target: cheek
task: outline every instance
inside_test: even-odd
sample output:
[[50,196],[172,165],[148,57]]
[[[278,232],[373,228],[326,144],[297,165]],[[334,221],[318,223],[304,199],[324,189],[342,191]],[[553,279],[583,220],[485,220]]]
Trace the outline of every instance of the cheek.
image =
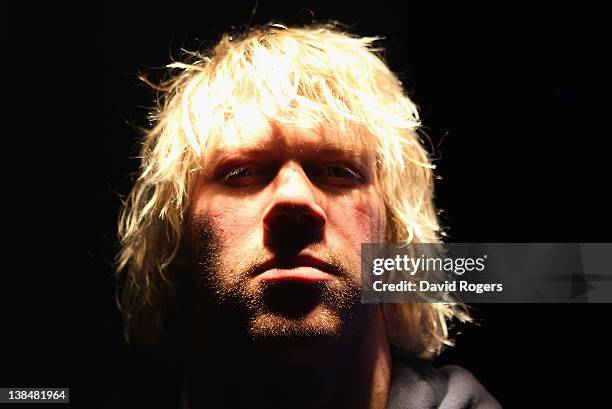
[[340,240],[351,246],[355,252],[359,252],[361,243],[374,242],[382,242],[384,237],[384,207],[380,198],[370,192],[357,192],[356,194],[343,196],[333,203],[328,207],[328,220],[330,223],[330,227]]
[[333,250],[339,252],[351,274],[354,285],[360,286],[361,258],[361,243],[383,242],[384,234],[384,207],[381,205],[382,201],[376,196],[361,194],[347,196],[330,203],[328,210],[328,245]]
[[260,214],[258,205],[252,200],[242,200],[239,198],[230,198],[217,195],[209,198],[202,198],[196,201],[193,210],[193,217],[200,218],[205,218],[209,220],[213,229],[226,247],[233,248],[239,244],[257,234],[257,227],[260,222]]

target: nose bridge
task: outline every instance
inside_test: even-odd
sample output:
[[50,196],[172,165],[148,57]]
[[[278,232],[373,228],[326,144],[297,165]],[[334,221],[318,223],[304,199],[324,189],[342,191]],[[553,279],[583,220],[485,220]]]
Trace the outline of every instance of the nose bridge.
[[315,194],[313,190],[313,186],[303,168],[298,164],[294,162],[288,162],[279,169],[277,179],[274,184],[274,200],[288,203],[296,202],[295,204],[311,202],[315,201]]

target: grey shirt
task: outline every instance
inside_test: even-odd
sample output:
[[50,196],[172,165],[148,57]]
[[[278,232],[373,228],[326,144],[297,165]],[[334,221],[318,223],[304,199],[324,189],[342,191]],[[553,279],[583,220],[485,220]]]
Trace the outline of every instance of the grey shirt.
[[470,372],[458,366],[444,366],[440,368],[435,368],[428,362],[395,355],[393,361],[393,367],[387,409],[427,409],[431,408],[450,409],[501,409],[500,405],[487,391]]
[[[501,409],[500,405],[487,391],[470,372],[458,366],[450,365],[439,368],[434,367],[426,361],[393,354],[393,367],[387,405],[387,409],[431,409],[435,408],[446,409]],[[186,389],[183,387],[180,409],[189,409]]]

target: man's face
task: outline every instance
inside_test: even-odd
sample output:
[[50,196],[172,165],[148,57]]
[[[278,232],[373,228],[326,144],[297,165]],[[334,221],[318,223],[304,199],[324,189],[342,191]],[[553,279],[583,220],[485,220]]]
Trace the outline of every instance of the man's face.
[[282,126],[266,123],[254,128],[234,142],[222,141],[209,151],[204,170],[197,178],[190,202],[187,221],[187,235],[192,258],[195,304],[207,306],[195,309],[194,326],[209,319],[197,315],[215,314],[217,319],[256,340],[287,340],[337,337],[351,324],[370,314],[373,308],[360,304],[360,244],[366,242],[382,242],[384,232],[384,206],[378,190],[372,147],[356,143],[357,138],[347,133],[341,141],[327,137],[322,130]]

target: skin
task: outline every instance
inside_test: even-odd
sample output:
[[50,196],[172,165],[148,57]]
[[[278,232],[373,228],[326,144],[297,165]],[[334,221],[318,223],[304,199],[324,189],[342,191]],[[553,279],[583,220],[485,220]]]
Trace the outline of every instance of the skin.
[[[373,147],[330,136],[321,128],[300,128],[272,123],[251,124],[248,133],[220,143],[210,152],[203,171],[196,180],[187,215],[186,235],[194,283],[190,366],[186,386],[191,408],[226,407],[233,403],[235,407],[350,408],[385,408],[391,368],[388,344],[382,313],[378,306],[359,303],[360,243],[383,241],[385,212],[376,177]],[[298,271],[307,275],[280,280],[265,280],[269,260],[283,260],[289,263],[271,266],[282,274]],[[304,256],[323,262],[321,266],[301,266]]]

